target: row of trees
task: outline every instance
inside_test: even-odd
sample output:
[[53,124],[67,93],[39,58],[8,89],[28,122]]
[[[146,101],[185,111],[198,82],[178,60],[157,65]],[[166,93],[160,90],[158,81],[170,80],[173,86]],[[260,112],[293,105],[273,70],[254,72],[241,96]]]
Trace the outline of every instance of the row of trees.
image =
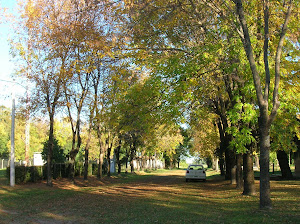
[[[299,49],[299,27],[297,22],[299,7],[298,1],[279,1],[275,2],[263,1],[205,1],[189,0],[187,1],[140,1],[129,6],[130,21],[134,43],[138,47],[140,55],[147,55],[146,59],[141,62],[150,67],[154,75],[163,77],[174,89],[183,94],[183,102],[189,102],[189,113],[192,127],[202,126],[203,121],[199,116],[208,117],[205,121],[214,120],[213,124],[218,128],[220,145],[216,153],[220,158],[221,165],[226,164],[226,178],[231,178],[236,164],[238,177],[241,177],[241,156],[244,155],[244,163],[245,181],[244,194],[248,187],[251,195],[254,189],[253,184],[252,155],[257,142],[260,146],[260,204],[262,208],[271,208],[269,177],[270,130],[274,133],[272,139],[274,148],[287,151],[291,148],[295,148],[293,138],[299,134],[299,124],[296,119],[296,115],[299,111],[299,91],[299,65],[298,61]],[[203,135],[206,139],[215,137],[211,131],[215,127],[211,126]],[[285,79],[279,92],[279,85],[280,75]],[[280,141],[277,137],[282,136],[284,132],[286,141]],[[273,122],[277,115],[284,119]],[[279,94],[282,102],[282,106],[279,110]],[[276,129],[283,124],[280,131]],[[238,187],[242,180],[238,179]],[[214,144],[207,147],[216,147]]]
[[[86,172],[92,140],[96,137],[98,144],[99,176],[103,175],[101,170],[104,156],[107,158],[109,166],[112,152],[114,152],[119,163],[121,146],[128,149],[126,153],[126,159],[132,163],[138,149],[143,156],[165,153],[171,159],[176,147],[182,140],[178,124],[173,121],[171,115],[161,113],[163,96],[161,91],[160,84],[132,64],[133,63],[129,56],[120,51],[120,45],[125,45],[126,38],[121,36],[119,25],[112,15],[116,12],[116,6],[108,2],[96,3],[92,1],[27,1],[21,8],[21,18],[17,24],[17,30],[22,32],[17,34],[16,41],[12,43],[15,55],[20,67],[18,73],[21,77],[28,79],[33,85],[31,96],[31,111],[47,113],[49,122],[49,146],[47,162],[48,166],[48,185],[52,185],[51,170],[51,164],[55,131],[54,118],[58,111],[63,111],[71,127],[71,148],[68,154],[70,162],[74,163],[80,149],[84,147]],[[167,139],[169,143],[161,143]],[[83,130],[85,135],[84,140],[82,136]]]
[[[240,188],[242,182],[241,167],[243,157],[245,177],[244,194],[254,194],[254,182],[252,157],[254,152],[259,153],[261,170],[260,185],[260,207],[271,208],[269,177],[270,142],[274,150],[287,150],[296,149],[292,138],[299,137],[299,124],[296,118],[299,108],[299,33],[298,19],[299,1],[211,1],[183,0],[169,1],[165,0],[119,1],[70,0],[66,1],[54,0],[29,0],[21,8],[21,18],[18,24],[16,41],[12,43],[20,65],[19,75],[28,79],[34,84],[31,103],[33,110],[48,113],[49,119],[48,184],[51,185],[51,157],[53,149],[54,129],[54,117],[59,109],[65,111],[72,129],[72,146],[70,152],[70,161],[74,162],[81,147],[85,147],[86,165],[89,155],[89,147],[94,132],[98,138],[100,165],[105,153],[108,160],[113,150],[117,154],[122,147],[128,148],[128,159],[132,162],[138,150],[144,155],[165,152],[170,156],[175,154],[188,145],[179,131],[179,124],[184,124],[190,128],[194,148],[203,156],[210,157],[219,156],[221,171],[229,179],[234,177],[233,172],[237,166],[237,184]],[[81,134],[85,122],[87,137],[83,144]],[[279,96],[282,101],[279,108]]]

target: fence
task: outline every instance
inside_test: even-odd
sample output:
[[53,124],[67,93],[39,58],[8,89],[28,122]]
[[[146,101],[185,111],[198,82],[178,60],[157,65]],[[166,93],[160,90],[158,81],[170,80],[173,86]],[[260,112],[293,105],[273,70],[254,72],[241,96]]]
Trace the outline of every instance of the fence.
[[9,166],[9,160],[7,159],[0,159],[0,169],[4,169]]
[[[8,159],[4,159],[0,158],[0,169],[6,169],[10,164],[10,160]],[[20,160],[19,161],[15,161],[15,165],[17,166],[18,165],[24,165],[25,163],[24,161]],[[29,160],[29,166],[33,165],[32,164],[32,160]]]

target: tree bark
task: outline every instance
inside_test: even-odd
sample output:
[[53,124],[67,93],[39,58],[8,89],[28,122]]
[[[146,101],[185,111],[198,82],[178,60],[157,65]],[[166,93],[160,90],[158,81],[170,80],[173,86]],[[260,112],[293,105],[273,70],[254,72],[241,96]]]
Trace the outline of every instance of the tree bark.
[[237,182],[236,188],[238,189],[242,189],[243,187],[243,174],[242,167],[243,159],[243,155],[241,154],[237,154],[237,158],[236,179],[236,184]]
[[226,146],[225,157],[226,166],[225,179],[227,180],[231,180],[232,183],[235,184],[235,178],[236,180],[235,171],[235,156],[233,151],[229,149],[229,143],[227,147]]
[[237,174],[236,176],[237,170],[236,165],[232,167],[231,168],[231,184],[233,185],[237,184],[236,178],[237,180]]
[[125,165],[125,173],[128,173],[128,156],[126,154]]
[[85,156],[84,171],[84,180],[87,180],[88,178],[88,167],[89,161],[88,157],[89,155],[89,151],[88,146],[86,146],[85,151]]
[[[104,154],[102,148],[101,150],[100,148],[99,157],[99,161],[98,166],[97,177],[98,179],[102,179],[103,175],[103,162]],[[101,146],[99,147],[101,148]]]
[[98,166],[97,177],[98,179],[102,179],[103,175],[103,163],[104,155],[104,151],[102,147],[103,147],[101,139],[101,134],[99,126],[97,128],[97,132],[99,144],[99,161]]
[[[97,173],[97,177],[98,179],[102,179],[103,175],[103,162],[104,154],[103,145],[101,139],[102,135],[99,123],[97,123],[97,134],[99,146],[99,156],[98,160],[99,160]],[[97,108],[96,109],[96,117],[99,118],[99,112]]]
[[118,171],[117,171],[119,175],[121,172],[121,165],[120,156],[121,142],[122,144],[120,137],[119,138],[119,145],[115,148],[116,162],[118,167]]
[[131,149],[130,156],[130,172],[133,173],[134,173],[134,168],[133,164],[134,154],[133,156],[134,152],[134,149]]
[[265,209],[271,209],[272,207],[270,191],[270,178],[269,169],[270,149],[270,142],[269,127],[265,127],[267,122],[262,118],[260,118],[260,148],[260,208]]
[[107,176],[110,177],[111,175],[110,168],[110,164],[111,160],[110,162],[111,151],[111,147],[108,147],[107,150]]
[[130,150],[130,161],[131,169],[131,173],[134,173],[134,167],[133,160],[135,159],[136,151],[136,142],[134,134],[132,137],[133,138],[133,142]]
[[226,147],[224,145],[225,138],[222,124],[220,118],[217,123],[217,126],[219,131],[220,141],[219,152],[218,154],[220,162],[220,170],[221,176],[224,176],[225,174],[224,164],[225,164],[224,158],[224,154]]
[[[155,165],[154,169],[157,170],[157,157],[156,150],[154,156],[155,156],[154,159]],[[178,170],[180,167],[180,158],[178,161]]]
[[221,176],[224,176],[225,175],[224,164],[224,159],[222,155],[219,159],[220,163],[220,172]]
[[257,154],[255,154],[255,166],[259,169],[260,169],[259,160],[259,158]]
[[286,152],[281,150],[280,150],[278,151],[277,152],[277,157],[281,171],[282,175],[282,178],[286,180],[290,180],[293,179],[293,175],[290,168],[289,164],[289,160]]
[[255,190],[255,184],[254,177],[253,164],[252,151],[249,150],[248,152],[243,155],[243,166],[244,184],[244,188],[243,195],[255,195],[256,191]]
[[52,179],[52,161],[53,151],[54,133],[54,114],[52,113],[50,113],[50,123],[49,140],[48,148],[47,161],[47,186],[53,186]]
[[[88,137],[85,148],[85,156],[84,171],[84,180],[87,180],[88,178],[88,173],[89,157],[89,151],[91,136],[92,123],[90,123],[89,131],[88,133]],[[92,122],[92,121],[93,120],[89,121]]]

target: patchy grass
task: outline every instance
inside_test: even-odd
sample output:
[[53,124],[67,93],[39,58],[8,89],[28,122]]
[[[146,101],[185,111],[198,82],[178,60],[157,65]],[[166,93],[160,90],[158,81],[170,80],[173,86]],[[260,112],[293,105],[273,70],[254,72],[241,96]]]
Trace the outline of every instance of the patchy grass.
[[[271,181],[273,209],[269,211],[262,211],[258,209],[259,201],[259,196],[242,196],[240,191],[235,189],[230,183],[219,178],[216,173],[210,170],[206,173],[209,179],[205,182],[185,182],[184,177],[185,170],[160,170],[152,172],[143,172],[132,174],[107,177],[100,181],[91,176],[88,181],[77,178],[75,186],[67,179],[55,180],[52,188],[46,187],[45,183],[18,185],[14,189],[0,181],[0,223],[173,223],[300,223],[300,181]],[[256,181],[257,192],[260,183]]]

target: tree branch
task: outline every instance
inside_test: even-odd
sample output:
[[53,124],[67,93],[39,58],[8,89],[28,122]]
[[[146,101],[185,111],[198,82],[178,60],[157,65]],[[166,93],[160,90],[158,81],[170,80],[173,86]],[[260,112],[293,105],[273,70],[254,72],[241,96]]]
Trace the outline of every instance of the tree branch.
[[279,100],[278,93],[280,78],[280,66],[281,56],[284,40],[288,28],[288,24],[292,11],[292,0],[289,1],[289,6],[287,11],[284,23],[281,30],[279,42],[277,48],[275,59],[275,82],[273,94],[273,106],[270,117],[270,122],[272,122],[275,118],[276,114],[280,104]]
[[175,51],[182,52],[188,55],[193,56],[194,56],[193,54],[185,50],[178,48],[150,48],[143,47],[139,48],[133,48],[123,49],[121,50],[126,50],[130,51],[131,50],[139,50],[154,51]]
[[252,73],[254,83],[259,106],[262,110],[263,107],[266,108],[268,103],[269,102],[264,100],[262,90],[260,77],[255,63],[252,46],[251,44],[250,35],[248,29],[247,24],[244,13],[242,2],[241,0],[233,0],[236,5],[237,14],[238,14],[241,25],[243,30],[244,38],[242,41],[244,45],[244,47],[250,66]]
[[269,44],[269,0],[264,0],[264,57],[265,75],[265,85],[264,96],[264,100],[267,101],[269,97],[270,79],[270,73],[268,57],[269,56],[268,51],[269,47],[268,42]]

